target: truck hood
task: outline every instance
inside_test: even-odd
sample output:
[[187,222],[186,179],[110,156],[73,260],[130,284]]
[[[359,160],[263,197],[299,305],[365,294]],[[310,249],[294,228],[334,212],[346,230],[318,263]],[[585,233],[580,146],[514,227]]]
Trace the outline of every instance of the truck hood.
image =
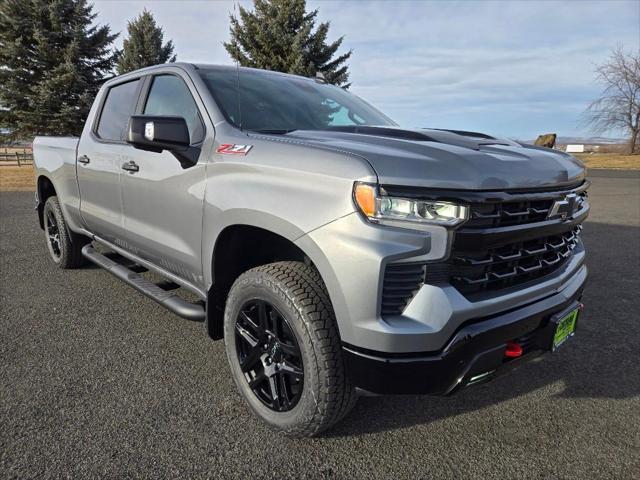
[[478,133],[435,129],[404,129],[393,127],[335,127],[329,130],[316,131],[300,130],[283,135],[289,140],[317,147],[343,151],[363,157],[371,164],[383,185],[401,185],[434,188],[476,190],[500,190],[560,187],[579,183],[585,178],[585,167],[580,161],[569,155],[555,150],[523,144]]

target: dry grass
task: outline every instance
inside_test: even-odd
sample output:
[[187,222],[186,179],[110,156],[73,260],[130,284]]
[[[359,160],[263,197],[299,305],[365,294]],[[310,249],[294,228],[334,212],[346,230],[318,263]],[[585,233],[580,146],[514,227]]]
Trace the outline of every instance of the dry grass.
[[35,180],[33,165],[13,166],[0,165],[0,191],[35,191]]
[[589,168],[594,169],[631,169],[635,170],[640,169],[640,155],[633,155],[614,153],[595,153],[593,154],[573,154],[578,158]]

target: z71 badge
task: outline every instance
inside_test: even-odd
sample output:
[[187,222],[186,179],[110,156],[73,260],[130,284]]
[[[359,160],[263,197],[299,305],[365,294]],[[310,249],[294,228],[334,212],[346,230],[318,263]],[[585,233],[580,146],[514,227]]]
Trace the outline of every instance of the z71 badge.
[[236,154],[245,155],[252,149],[252,145],[225,144],[224,144],[222,144],[216,149],[216,153],[223,154]]

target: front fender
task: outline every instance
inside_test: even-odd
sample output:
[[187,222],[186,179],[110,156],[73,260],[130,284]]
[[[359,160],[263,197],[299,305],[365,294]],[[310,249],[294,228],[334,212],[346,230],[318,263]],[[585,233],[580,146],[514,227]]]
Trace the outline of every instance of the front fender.
[[209,218],[205,214],[203,237],[203,253],[202,251],[204,277],[206,284],[206,290],[210,288],[213,278],[212,267],[213,257],[217,240],[222,232],[227,228],[232,226],[241,225],[256,227],[266,230],[281,236],[293,242],[306,233],[292,223],[280,217],[261,211],[242,208],[237,208],[221,212],[213,218]]

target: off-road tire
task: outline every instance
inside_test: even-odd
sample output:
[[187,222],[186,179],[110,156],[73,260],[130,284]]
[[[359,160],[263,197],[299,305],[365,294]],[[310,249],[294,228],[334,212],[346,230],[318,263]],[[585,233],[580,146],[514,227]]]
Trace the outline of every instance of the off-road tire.
[[[242,274],[232,286],[227,301],[224,319],[224,334],[226,351],[234,380],[246,402],[256,415],[272,427],[294,437],[312,437],[329,428],[346,416],[357,400],[356,392],[346,370],[334,312],[323,281],[315,268],[300,262],[287,261],[270,264],[254,268]],[[238,316],[243,304],[253,299],[268,301],[283,314],[294,333],[302,355],[304,375],[303,391],[297,404],[289,411],[281,412],[268,408],[252,391],[240,368],[240,361],[237,354],[235,329]]]
[[[51,257],[58,267],[62,269],[73,269],[81,266],[86,262],[81,252],[82,247],[90,241],[87,237],[71,232],[67,225],[58,200],[56,196],[51,196],[46,200],[43,211],[44,227],[45,239],[47,243],[47,247]],[[48,217],[52,214],[56,221],[58,245],[58,252],[54,251],[54,247],[49,236],[50,235]]]

